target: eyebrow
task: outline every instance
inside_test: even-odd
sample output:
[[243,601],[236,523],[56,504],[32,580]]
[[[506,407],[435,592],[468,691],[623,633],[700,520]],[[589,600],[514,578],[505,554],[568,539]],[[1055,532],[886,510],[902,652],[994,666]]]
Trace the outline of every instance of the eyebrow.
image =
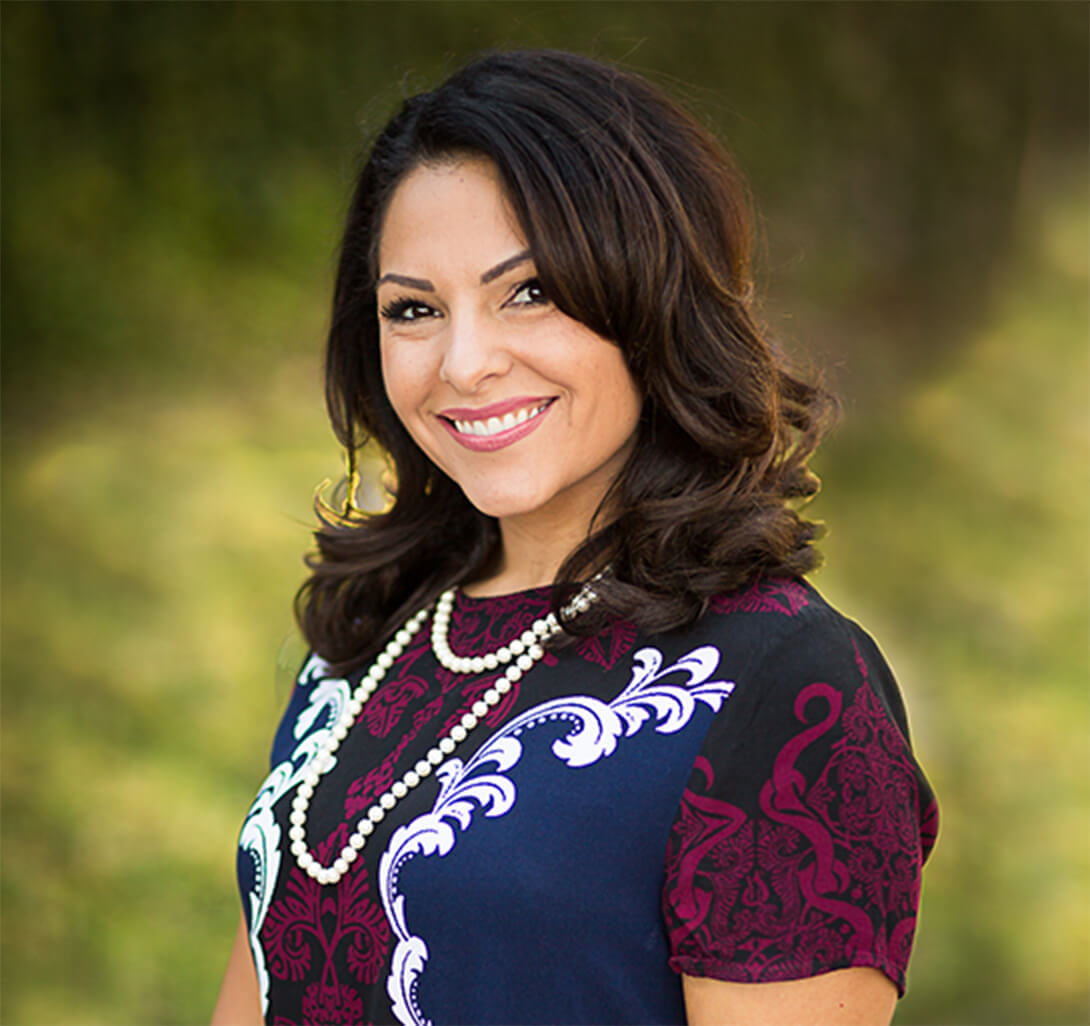
[[387,273],[381,277],[376,284],[376,288],[380,285],[386,282],[391,282],[422,291],[432,292],[436,291],[434,285],[428,280],[411,277],[394,273]]
[[[479,279],[482,285],[492,282],[516,266],[529,260],[531,256],[528,248],[506,259],[483,273]],[[387,273],[380,277],[376,284],[376,288],[386,282],[390,282],[422,291],[435,292],[435,285],[428,280],[394,273]]]
[[530,251],[526,249],[503,261],[483,273],[480,278],[481,284],[487,284],[501,276],[514,267],[529,260],[530,258]]

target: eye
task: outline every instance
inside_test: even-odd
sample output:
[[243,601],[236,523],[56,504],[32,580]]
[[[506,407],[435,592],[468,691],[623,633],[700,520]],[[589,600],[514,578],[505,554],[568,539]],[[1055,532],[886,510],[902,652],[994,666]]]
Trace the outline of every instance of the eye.
[[436,309],[418,300],[404,298],[392,301],[384,306],[380,311],[382,318],[395,322],[413,322],[437,315]]
[[533,278],[517,285],[506,305],[523,306],[543,305],[549,302],[539,279]]

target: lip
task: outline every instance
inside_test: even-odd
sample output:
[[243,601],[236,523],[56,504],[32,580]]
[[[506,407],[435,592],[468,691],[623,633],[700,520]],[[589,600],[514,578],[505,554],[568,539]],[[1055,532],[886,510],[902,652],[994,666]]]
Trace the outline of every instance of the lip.
[[511,412],[515,412],[523,408],[531,406],[538,406],[552,401],[553,396],[523,396],[500,401],[483,407],[467,408],[448,408],[439,411],[439,416],[453,420],[485,420],[491,417],[501,417]]
[[[521,440],[536,430],[548,415],[555,401],[555,397],[521,398],[503,401],[480,408],[448,408],[437,414],[440,422],[454,440],[467,449],[478,452],[490,452],[505,448]],[[505,431],[489,436],[466,435],[459,432],[451,421],[456,420],[483,420],[493,417],[499,417],[528,407],[537,407],[544,404],[545,408],[534,417]]]

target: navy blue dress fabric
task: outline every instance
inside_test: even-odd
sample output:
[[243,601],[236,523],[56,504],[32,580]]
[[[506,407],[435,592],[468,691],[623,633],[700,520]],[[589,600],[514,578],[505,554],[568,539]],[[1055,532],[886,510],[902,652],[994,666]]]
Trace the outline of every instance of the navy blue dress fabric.
[[[287,845],[288,812],[301,776],[360,676],[336,677],[313,655],[303,667],[272,747],[271,771],[243,825],[238,856],[239,883],[267,1022],[273,1023],[684,1023],[681,972],[743,982],[793,979],[848,966],[873,966],[903,987],[918,905],[920,869],[935,837],[934,798],[911,752],[900,693],[877,647],[858,626],[833,611],[807,583],[780,578],[718,597],[693,628],[649,639],[622,622],[604,635],[550,650],[435,772],[412,790],[378,826],[358,859],[336,885],[322,887],[298,869]],[[497,675],[454,675],[436,663],[425,628],[405,650],[360,715],[310,805],[307,840],[318,859],[330,862],[370,806],[470,708]],[[449,638],[456,653],[477,654],[511,640],[547,611],[548,591],[542,589],[493,599],[457,598]]]

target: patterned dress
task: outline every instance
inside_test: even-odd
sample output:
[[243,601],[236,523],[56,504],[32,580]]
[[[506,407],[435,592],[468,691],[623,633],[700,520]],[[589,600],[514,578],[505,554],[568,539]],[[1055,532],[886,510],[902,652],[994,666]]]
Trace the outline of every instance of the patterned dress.
[[[357,860],[335,886],[321,886],[298,869],[289,850],[287,813],[303,772],[350,696],[359,675],[333,676],[317,656],[305,663],[272,746],[271,770],[241,829],[238,865],[240,889],[267,1023],[291,1023],[683,1023],[681,973],[735,981],[783,981],[850,966],[875,966],[903,990],[919,900],[921,867],[934,841],[938,815],[930,788],[914,758],[898,687],[874,642],[802,580],[765,579],[714,600],[705,616],[690,629],[648,638],[624,622],[600,636],[549,650],[433,775],[412,790],[378,826]],[[438,666],[425,628],[405,650],[363,710],[311,802],[306,840],[327,865],[373,802],[476,702],[498,675],[461,676]],[[455,653],[495,650],[548,611],[548,589],[492,598],[457,597],[448,636]]]

